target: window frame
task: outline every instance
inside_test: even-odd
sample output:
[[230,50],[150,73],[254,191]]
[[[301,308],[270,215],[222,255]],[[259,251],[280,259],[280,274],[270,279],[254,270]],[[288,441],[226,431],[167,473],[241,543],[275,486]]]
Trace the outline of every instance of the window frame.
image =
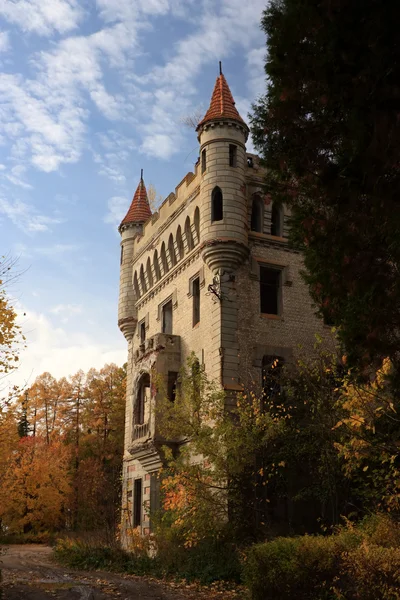
[[235,144],[229,144],[229,165],[232,169],[237,167],[237,145]]
[[[263,263],[259,265],[259,288],[260,300],[259,304],[260,310],[260,314],[268,316],[278,317],[282,316],[283,308],[282,296],[283,278],[283,268],[278,265]],[[277,312],[263,312],[263,298],[262,285],[266,286],[269,284],[262,281],[262,270],[267,270],[272,272],[276,272],[277,276],[278,285],[276,287],[276,302]]]
[[143,482],[142,478],[134,479],[133,486],[133,528],[141,527],[142,523],[143,495]]
[[[219,222],[223,221],[224,215],[223,198],[223,194],[222,190],[219,186],[215,186],[211,194],[211,223]],[[218,193],[218,200],[220,194],[220,206],[216,207],[216,199]],[[217,215],[220,218],[216,218]],[[217,208],[219,209],[217,212]]]
[[203,174],[206,172],[207,164],[207,155],[206,148],[204,148],[201,153],[201,174]]
[[[172,298],[170,298],[162,304],[161,309],[161,332],[167,335],[172,335],[173,333],[173,303]],[[165,330],[166,320],[165,321],[166,308],[169,307],[170,305],[170,313],[171,319],[170,324],[171,322],[171,328],[170,326],[171,331],[167,331]]]
[[201,284],[200,281],[200,274],[199,276],[194,277],[191,284],[192,290],[192,327],[194,327],[200,323],[201,316],[200,291]]

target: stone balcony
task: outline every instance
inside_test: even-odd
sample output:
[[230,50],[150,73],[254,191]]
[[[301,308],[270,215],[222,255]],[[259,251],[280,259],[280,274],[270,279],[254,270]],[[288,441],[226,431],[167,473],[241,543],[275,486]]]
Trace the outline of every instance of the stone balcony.
[[173,334],[158,333],[142,342],[137,349],[134,355],[135,362],[141,361],[146,357],[155,352],[158,353],[166,353],[167,356],[172,354],[180,356],[181,349],[180,336],[172,335]]

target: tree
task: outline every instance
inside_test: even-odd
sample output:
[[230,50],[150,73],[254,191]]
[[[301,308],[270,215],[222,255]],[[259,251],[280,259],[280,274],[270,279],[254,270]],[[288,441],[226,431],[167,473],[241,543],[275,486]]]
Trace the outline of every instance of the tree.
[[[19,358],[18,354],[19,348],[23,343],[25,339],[21,332],[21,327],[16,323],[17,314],[5,289],[6,284],[9,284],[13,280],[12,270],[15,265],[15,261],[8,256],[0,257],[0,381],[10,374],[14,370],[18,367],[18,362]],[[0,411],[3,405],[10,399],[6,398],[0,401]],[[16,391],[15,387],[11,393]]]
[[267,36],[267,58],[265,68],[268,84],[267,93],[254,104],[251,122],[254,141],[264,160],[267,170],[266,190],[275,200],[288,203],[292,209],[292,242],[304,252],[306,275],[312,297],[327,320],[339,326],[338,334],[347,351],[349,363],[362,367],[374,359],[391,358],[398,371],[400,332],[400,171],[399,167],[400,141],[400,50],[397,27],[400,11],[398,3],[375,0],[272,0],[263,15],[262,26]]

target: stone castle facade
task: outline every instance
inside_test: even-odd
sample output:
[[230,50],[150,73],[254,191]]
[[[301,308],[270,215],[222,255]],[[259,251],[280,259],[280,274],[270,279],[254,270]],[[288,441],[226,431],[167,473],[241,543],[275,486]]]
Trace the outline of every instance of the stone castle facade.
[[158,395],[152,382],[152,372],[164,376],[171,401],[177,374],[193,350],[209,377],[230,393],[252,386],[261,387],[263,372],[275,358],[289,363],[301,354],[313,352],[316,334],[326,338],[330,331],[316,315],[307,288],[300,275],[302,256],[288,246],[287,209],[274,205],[263,191],[264,173],[256,156],[245,152],[249,130],[237,110],[225,77],[221,72],[216,82],[209,109],[197,128],[200,152],[194,173],[188,173],[155,213],[151,213],[142,176],[127,215],[120,224],[121,245],[120,286],[118,324],[128,343],[127,391],[123,485],[123,524],[139,528],[142,534],[150,533],[151,525],[148,514],[158,506],[158,481],[156,475],[162,464],[161,445],[154,410]]

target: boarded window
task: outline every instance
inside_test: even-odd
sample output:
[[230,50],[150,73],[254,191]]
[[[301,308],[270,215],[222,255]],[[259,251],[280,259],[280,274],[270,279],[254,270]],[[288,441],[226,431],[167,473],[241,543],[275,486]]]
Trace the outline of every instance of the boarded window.
[[223,197],[221,189],[219,187],[215,187],[212,193],[211,202],[211,218],[212,222],[219,221],[223,219]]
[[193,279],[192,286],[193,309],[193,326],[200,322],[200,278]]
[[236,167],[237,165],[237,146],[232,144],[230,144],[229,147],[229,166],[232,167]]
[[162,332],[166,334],[172,334],[172,301],[168,301],[162,308]]
[[134,479],[134,494],[133,501],[134,499],[133,514],[133,527],[140,527],[142,522],[142,479]]
[[280,288],[281,274],[280,270],[266,267],[260,266],[260,307],[261,313],[277,315],[279,314],[280,294]]
[[202,152],[201,159],[201,172],[204,173],[206,169],[206,150],[205,148]]

